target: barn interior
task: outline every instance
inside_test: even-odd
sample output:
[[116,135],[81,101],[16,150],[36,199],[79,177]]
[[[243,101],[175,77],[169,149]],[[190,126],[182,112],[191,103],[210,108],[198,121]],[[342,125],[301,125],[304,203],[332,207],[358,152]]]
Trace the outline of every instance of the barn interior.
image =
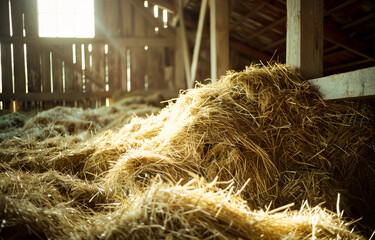
[[375,45],[375,2],[367,0],[124,0],[0,0],[0,239],[371,239],[375,233]]

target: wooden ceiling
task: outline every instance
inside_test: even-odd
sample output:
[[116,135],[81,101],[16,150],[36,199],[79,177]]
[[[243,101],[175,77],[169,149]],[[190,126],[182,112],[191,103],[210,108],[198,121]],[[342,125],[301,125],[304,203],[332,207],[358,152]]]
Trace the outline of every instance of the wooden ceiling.
[[[371,0],[324,0],[324,75],[328,75],[358,69],[375,66],[375,1]],[[232,0],[231,6],[230,29],[231,50],[237,52],[250,61],[255,60],[268,61],[271,57],[285,63],[286,37],[286,0]],[[195,21],[189,26],[197,26],[201,0],[185,0],[185,16],[190,21]],[[210,19],[206,16],[206,23]]]

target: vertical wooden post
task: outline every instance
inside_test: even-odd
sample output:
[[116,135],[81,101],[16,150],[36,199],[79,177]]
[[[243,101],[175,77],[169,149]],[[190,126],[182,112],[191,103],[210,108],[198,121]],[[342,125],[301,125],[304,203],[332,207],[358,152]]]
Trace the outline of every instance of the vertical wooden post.
[[[104,53],[104,44],[93,44],[93,67],[94,73],[103,78],[104,87],[103,91],[106,91],[106,69],[106,64],[108,64],[107,59],[108,56]],[[94,0],[95,22],[95,37],[103,37],[107,35],[106,28],[107,25],[105,15],[107,12],[106,8],[109,4],[104,1],[100,0]],[[94,92],[100,90],[96,85],[92,87]],[[101,105],[101,101],[97,101],[95,105],[99,106]]]
[[[125,37],[132,37],[134,32],[133,9],[134,11],[133,7],[129,1],[121,1],[121,8],[122,26],[121,24],[122,30],[122,36]],[[128,49],[130,53],[130,49],[126,45],[122,45],[121,56],[121,63],[122,63],[121,67],[123,75],[122,76],[122,90],[126,91],[130,91],[132,87],[131,86],[130,84],[129,88],[128,87],[128,80],[130,83],[130,79],[128,79],[127,69],[128,61],[127,57]]]
[[108,35],[106,28],[107,25],[105,15],[107,13],[106,8],[110,5],[105,3],[107,2],[100,0],[94,0],[94,4],[95,24],[95,37],[102,37]]
[[218,77],[225,74],[229,67],[229,24],[230,16],[229,11],[230,7],[229,0],[210,0],[210,35],[211,69],[211,79],[214,83]]
[[58,93],[63,92],[62,73],[62,61],[57,57],[53,55],[52,65],[53,71],[53,92],[56,93],[54,92]]
[[[12,46],[14,46],[14,65],[15,85],[15,89],[16,93],[26,93],[25,73],[24,54],[23,43],[16,43]],[[14,36],[21,37],[23,36],[23,17],[22,17],[24,6],[24,0],[12,0],[11,3],[13,32]]]
[[185,75],[187,83],[187,88],[191,88],[193,87],[191,81],[190,59],[189,50],[189,46],[187,40],[185,28],[184,18],[183,11],[182,0],[178,0],[178,7],[179,19],[180,37],[180,42],[182,46],[182,51],[183,59],[185,70]]
[[[110,42],[108,55],[109,65],[109,87],[110,91],[120,90],[121,88],[122,73],[121,64],[121,56],[120,52],[122,51],[121,46],[113,39],[109,39]],[[113,38],[120,37],[122,28],[121,27],[121,5],[119,0],[108,0],[107,7],[107,30],[110,37]]]
[[[166,55],[165,51],[163,47],[155,46],[148,46],[147,55],[147,73],[148,89],[151,90],[158,89],[162,89],[166,86],[165,75],[164,71],[166,66]],[[155,26],[147,21],[147,37],[155,37],[155,35],[160,33],[155,33]]]
[[82,72],[82,67],[81,44],[75,44],[75,50],[76,62],[75,64],[81,69],[78,71],[74,71],[74,79],[76,86],[77,92],[82,93],[83,89],[83,85]]
[[120,2],[121,6],[121,13],[122,23],[121,28],[122,36],[125,37],[129,37],[133,36],[133,18],[132,9],[133,11],[132,6],[129,1],[122,1]]
[[[92,44],[92,71],[95,75],[100,77],[102,80],[103,85],[105,86],[105,59],[104,48],[104,44]],[[105,91],[105,89],[99,89],[101,88],[96,85],[93,85],[92,87],[92,91],[94,92],[101,91]]]
[[309,79],[323,76],[323,0],[313,0],[309,1],[301,0],[287,0],[287,41],[286,60],[287,64],[292,65],[299,71],[304,78]]
[[175,80],[174,82],[174,86],[177,90],[184,89],[187,87],[185,79],[184,70],[184,64],[181,60],[183,57],[182,44],[180,43],[181,35],[181,30],[182,29],[178,28],[176,30],[176,44],[174,61],[175,71],[174,76]]
[[[145,69],[147,69],[147,56],[145,51],[144,46],[136,46],[131,49],[131,90],[144,90],[145,84]],[[134,37],[146,37],[146,19],[138,11],[134,11]]]
[[[65,87],[65,92],[68,93],[72,93],[76,91],[77,91],[75,82],[74,81],[74,70],[69,67],[65,64],[65,80],[66,78]],[[71,61],[73,61],[73,56],[72,45],[70,44],[66,46],[65,45],[64,53],[65,59],[67,59]]]
[[[2,77],[2,92],[4,93],[8,93],[8,94],[12,93],[12,76],[11,61],[11,57],[10,44],[8,43],[1,42],[1,55]],[[10,36],[9,9],[8,1],[0,1],[0,35],[9,37]],[[3,103],[4,107],[4,109],[10,109],[10,103],[11,102],[7,101]]]
[[[85,73],[88,72],[93,72],[90,65],[90,59],[92,59],[92,44],[91,47],[91,53],[89,50],[89,45],[91,44],[85,44],[84,50],[85,52]],[[92,92],[92,88],[94,84],[92,82],[86,75],[86,92]]]
[[41,78],[43,93],[51,93],[51,89],[50,70],[50,52],[46,50],[42,50],[41,54],[41,58],[40,62],[41,64]]
[[[41,84],[40,61],[40,46],[37,46],[37,44],[27,44],[27,56],[28,78],[28,92],[41,92]],[[25,23],[26,37],[38,37],[38,27],[37,4],[37,0],[26,0],[25,3],[25,17],[24,19]]]
[[195,81],[199,55],[200,46],[202,37],[203,28],[206,10],[207,4],[207,0],[202,0],[200,9],[199,20],[196,34],[195,43],[194,49],[192,62],[191,69],[191,75],[190,84],[193,85],[194,81]]

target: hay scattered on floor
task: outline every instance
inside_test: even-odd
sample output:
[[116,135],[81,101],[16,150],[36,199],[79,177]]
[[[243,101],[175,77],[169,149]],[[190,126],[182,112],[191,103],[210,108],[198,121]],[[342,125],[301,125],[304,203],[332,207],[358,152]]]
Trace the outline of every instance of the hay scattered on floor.
[[[308,238],[329,239],[361,239],[343,219],[340,212],[336,213],[338,192],[341,197],[340,206],[349,220],[363,217],[362,224],[369,228],[374,228],[375,181],[373,177],[375,173],[375,117],[370,105],[365,102],[326,102],[320,99],[316,91],[287,66],[275,64],[267,67],[251,66],[242,72],[230,72],[216,83],[198,86],[183,93],[157,114],[158,108],[142,110],[146,105],[142,103],[129,105],[129,100],[121,100],[126,109],[115,106],[98,111],[60,108],[44,112],[29,120],[19,132],[18,137],[7,139],[0,143],[0,210],[0,218],[4,219],[0,235],[21,238],[35,237],[46,238],[110,239],[114,238],[152,239],[156,238],[183,239],[191,238],[208,239],[303,239]],[[140,115],[150,114],[147,118],[132,117],[134,113]],[[282,207],[293,202],[293,207]]]

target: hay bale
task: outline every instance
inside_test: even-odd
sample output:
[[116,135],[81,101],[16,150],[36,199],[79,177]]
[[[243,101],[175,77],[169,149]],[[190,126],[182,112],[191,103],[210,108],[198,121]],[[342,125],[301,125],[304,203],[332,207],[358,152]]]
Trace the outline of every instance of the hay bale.
[[[370,105],[365,102],[324,102],[313,88],[288,66],[276,64],[265,67],[254,65],[241,72],[230,72],[216,83],[198,86],[183,93],[155,116],[157,108],[141,108],[147,105],[126,100],[100,110],[56,109],[42,113],[25,125],[21,137],[0,143],[0,173],[4,180],[0,185],[0,205],[9,210],[0,212],[0,218],[13,224],[1,226],[2,231],[12,236],[10,229],[28,229],[27,237],[91,239],[104,238],[181,238],[254,239],[301,239],[313,237],[320,239],[360,239],[343,220],[340,211],[336,215],[337,197],[341,192],[340,206],[350,218],[364,217],[363,224],[373,229],[375,193],[374,171],[375,119]],[[152,114],[146,118],[134,117],[134,113]],[[38,200],[36,184],[44,191]],[[288,203],[295,203],[294,208],[282,208]],[[315,208],[306,207],[306,199],[311,206],[320,205]],[[11,179],[20,179],[10,184]]]
[[348,224],[343,222],[340,217],[319,207],[310,208],[307,203],[297,211],[290,211],[290,205],[274,210],[256,211],[250,209],[245,201],[238,196],[238,192],[233,189],[233,182],[227,183],[226,189],[215,188],[217,183],[213,182],[208,184],[201,179],[196,178],[183,185],[178,184],[173,186],[166,184],[154,183],[144,192],[138,192],[131,196],[132,201],[111,214],[102,216],[93,224],[92,235],[112,239],[207,239],[211,238],[218,239],[304,239],[308,238],[323,239],[361,239],[361,236],[357,235],[349,230]]
[[[351,217],[366,217],[368,223],[374,222],[375,183],[373,179],[375,162],[370,159],[375,159],[374,146],[375,141],[374,120],[374,113],[365,102],[325,102],[319,97],[318,92],[291,69],[283,65],[275,65],[267,67],[251,66],[241,73],[232,72],[215,83],[201,86],[180,96],[175,103],[162,110],[159,115],[143,120],[138,124],[148,126],[150,122],[164,124],[153,127],[158,131],[157,136],[148,134],[149,127],[141,127],[134,134],[144,136],[143,143],[137,144],[124,154],[107,175],[112,181],[119,173],[122,185],[128,183],[132,185],[139,177],[161,175],[163,179],[176,182],[188,172],[192,172],[210,181],[217,176],[223,181],[234,179],[237,186],[242,186],[247,180],[251,179],[242,194],[254,208],[262,207],[272,202],[274,208],[293,201],[299,206],[305,199],[314,205],[325,202],[325,206],[334,211],[337,194],[341,192],[344,207]],[[366,186],[365,190],[357,186]]]

